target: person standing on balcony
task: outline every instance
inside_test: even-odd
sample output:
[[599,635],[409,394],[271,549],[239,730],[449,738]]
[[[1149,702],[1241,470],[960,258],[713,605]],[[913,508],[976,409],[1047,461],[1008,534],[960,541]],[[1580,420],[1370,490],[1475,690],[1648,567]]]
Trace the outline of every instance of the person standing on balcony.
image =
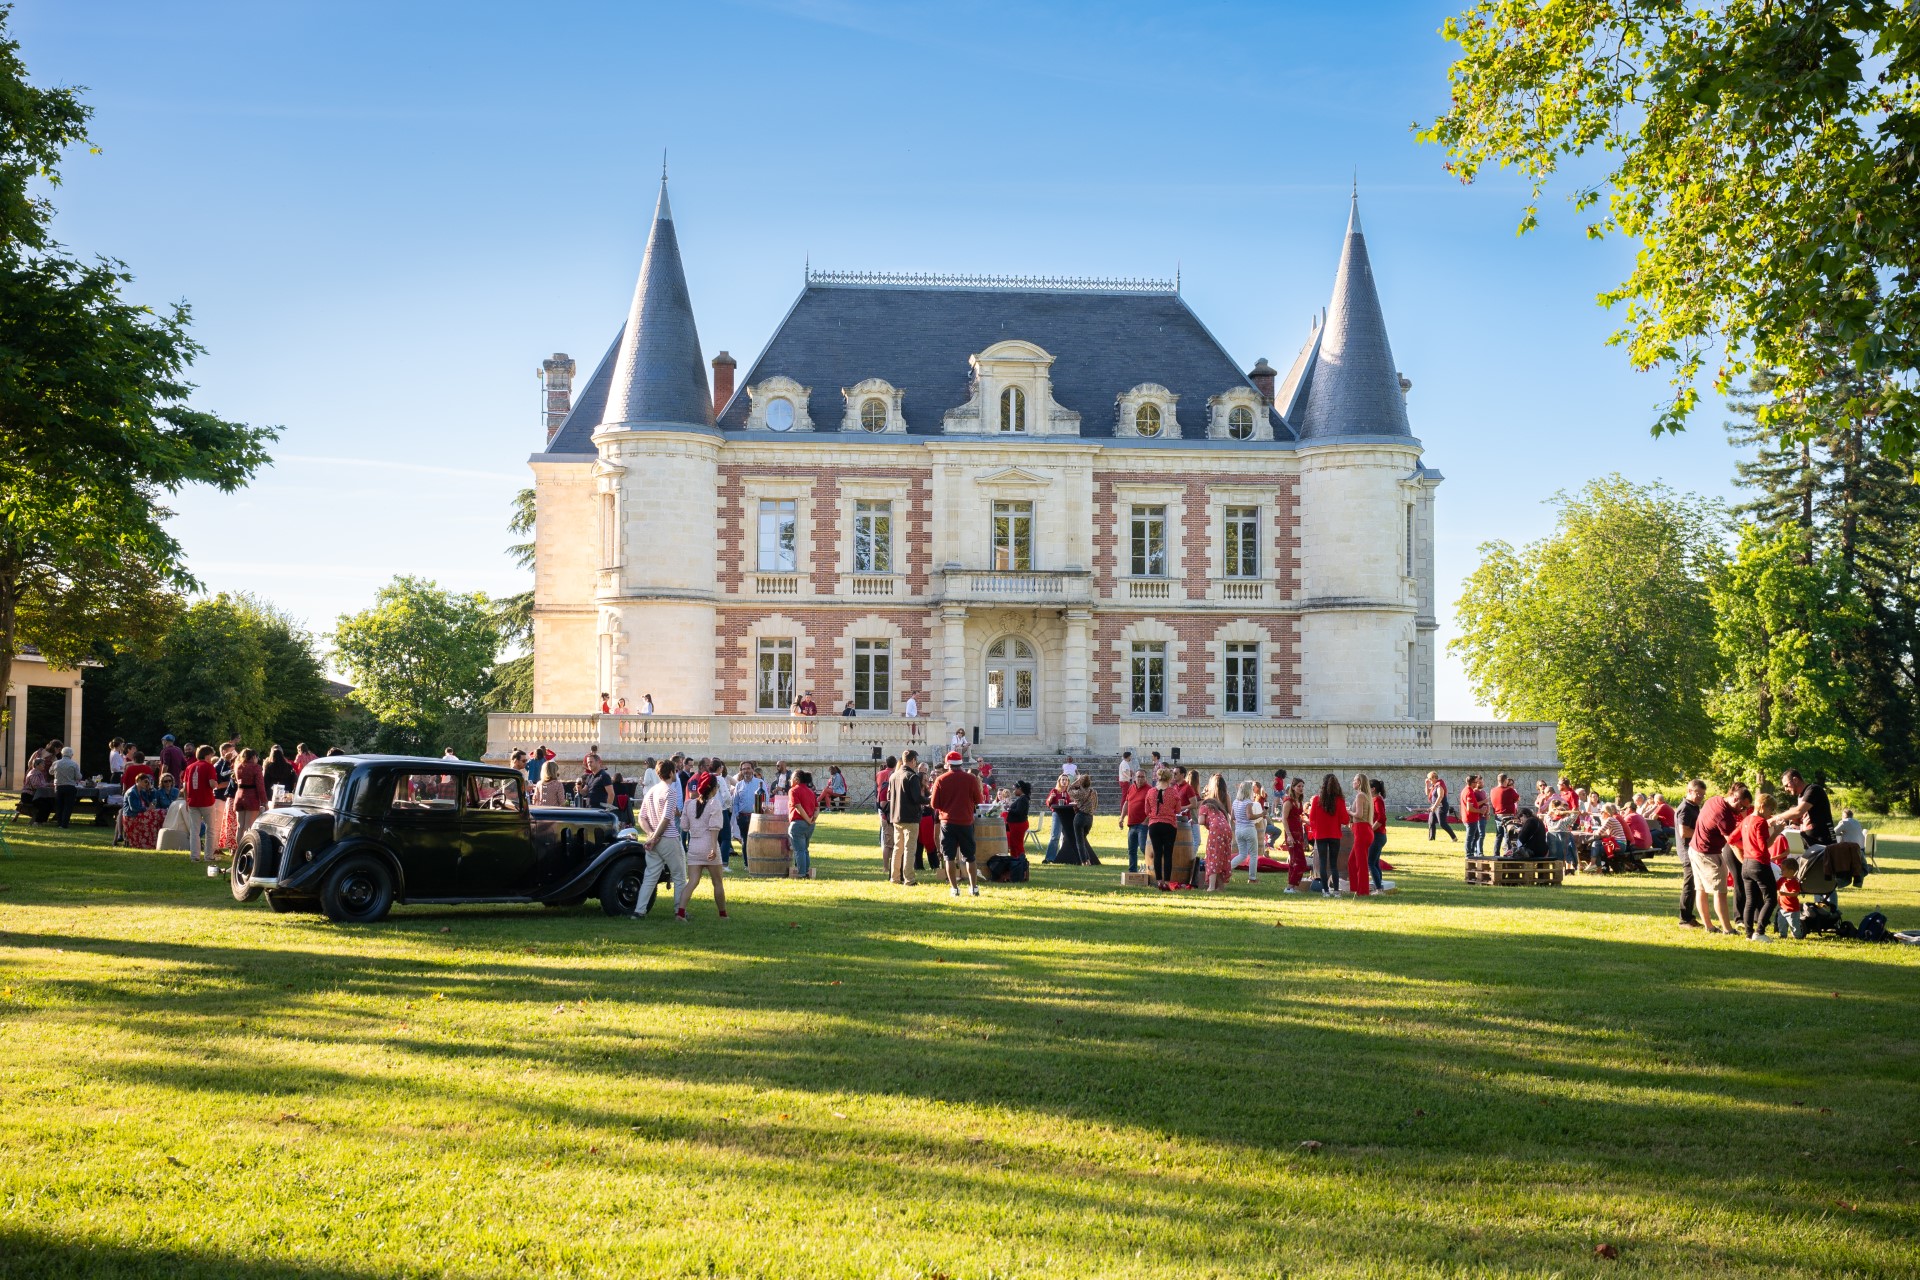
[[611,713],[610,694],[604,690],[600,696],[598,711],[599,714],[606,715]]
[[904,717],[910,720],[917,719],[919,715],[919,704],[916,696],[912,693],[908,692],[903,709]]
[[654,703],[650,694],[643,694],[642,705],[641,703],[640,714],[644,716],[650,716],[654,714]]

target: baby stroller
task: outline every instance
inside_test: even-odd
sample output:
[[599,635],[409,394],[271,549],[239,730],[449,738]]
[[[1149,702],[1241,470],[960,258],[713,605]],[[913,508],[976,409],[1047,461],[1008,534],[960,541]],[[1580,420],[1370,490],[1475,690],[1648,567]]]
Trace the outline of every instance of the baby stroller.
[[1861,846],[1844,842],[1809,849],[1799,832],[1785,832],[1788,848],[1782,874],[1799,881],[1800,912],[1776,912],[1775,927],[1782,937],[1803,938],[1810,935],[1829,932],[1841,937],[1853,937],[1856,928],[1843,917],[1839,900],[1839,889],[1859,886],[1874,867],[1867,852]]

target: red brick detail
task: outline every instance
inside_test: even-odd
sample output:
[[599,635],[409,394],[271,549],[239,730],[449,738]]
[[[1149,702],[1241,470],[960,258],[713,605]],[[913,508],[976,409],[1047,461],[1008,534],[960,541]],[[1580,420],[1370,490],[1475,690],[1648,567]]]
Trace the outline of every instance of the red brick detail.
[[[1134,483],[1183,485],[1183,506],[1181,580],[1191,599],[1203,598],[1207,588],[1214,530],[1210,522],[1210,490],[1215,485],[1240,489],[1260,487],[1244,478],[1210,473],[1149,472],[1095,472],[1093,492],[1094,503],[1093,558],[1094,588],[1098,598],[1107,599],[1122,576],[1119,571],[1120,548],[1129,536],[1128,513],[1115,498],[1116,485]],[[1282,601],[1293,599],[1299,587],[1299,477],[1295,475],[1271,476],[1276,516],[1265,575]]]
[[907,511],[897,514],[893,551],[896,572],[905,572],[908,594],[919,596],[927,592],[931,567],[924,556],[931,539],[931,468],[835,466],[831,467],[774,466],[724,462],[719,468],[718,583],[723,594],[740,594],[749,566],[744,549],[752,544],[751,526],[758,513],[748,511],[744,502],[745,480],[788,479],[809,485],[813,502],[812,563],[806,567],[815,593],[833,595],[838,585],[842,507],[840,481],[850,479],[903,479],[909,481]]
[[716,676],[715,705],[721,715],[753,714],[754,669],[752,649],[742,641],[757,622],[774,615],[793,619],[810,644],[811,668],[801,678],[825,714],[834,714],[853,695],[841,651],[849,628],[859,619],[878,615],[899,628],[902,639],[894,657],[894,700],[901,706],[909,689],[918,693],[924,707],[930,693],[932,665],[930,639],[938,620],[932,612],[918,609],[873,607],[864,602],[832,607],[781,606],[775,604],[719,608],[716,627]]
[[1272,580],[1276,583],[1280,599],[1293,600],[1300,589],[1300,538],[1299,475],[1287,475],[1279,478],[1277,501],[1278,518],[1274,521],[1272,565]]
[[1185,484],[1183,522],[1183,560],[1185,575],[1185,587],[1189,599],[1204,599],[1207,591],[1211,533],[1207,482],[1190,477]]
[[1215,640],[1221,630],[1236,622],[1247,622],[1264,630],[1275,645],[1275,660],[1266,664],[1262,694],[1267,718],[1297,718],[1301,706],[1298,619],[1292,615],[1223,616],[1217,613],[1199,614],[1102,611],[1094,615],[1091,641],[1089,698],[1093,723],[1111,725],[1130,713],[1130,655],[1122,648],[1121,637],[1135,622],[1150,618],[1172,630],[1179,644],[1179,653],[1169,652],[1170,665],[1177,657],[1185,671],[1168,690],[1170,718],[1209,718],[1222,675]]

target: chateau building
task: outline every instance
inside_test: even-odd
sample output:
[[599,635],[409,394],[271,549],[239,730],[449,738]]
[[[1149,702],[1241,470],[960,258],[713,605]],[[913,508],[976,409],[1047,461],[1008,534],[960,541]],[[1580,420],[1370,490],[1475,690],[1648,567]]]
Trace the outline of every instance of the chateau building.
[[604,357],[573,395],[574,362],[559,354],[543,364],[548,440],[530,460],[536,483],[535,713],[593,713],[603,691],[671,717],[787,717],[795,697],[810,692],[827,718],[850,702],[860,717],[901,717],[911,697],[938,741],[960,726],[1010,750],[1113,752],[1180,723],[1423,722],[1433,719],[1435,600],[1432,528],[1439,474],[1425,466],[1385,327],[1355,198],[1328,307],[1284,374],[1262,359],[1243,369],[1184,302],[1176,282],[914,276],[809,270],[800,294],[742,380],[727,352],[703,358],[664,181],[629,314]]

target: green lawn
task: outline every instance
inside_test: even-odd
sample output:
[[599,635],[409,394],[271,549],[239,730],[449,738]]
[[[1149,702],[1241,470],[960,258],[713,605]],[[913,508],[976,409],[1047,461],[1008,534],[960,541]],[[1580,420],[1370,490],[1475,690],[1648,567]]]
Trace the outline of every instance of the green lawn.
[[[1827,941],[1756,946],[1675,928],[1673,875],[1584,879],[1560,889],[1494,890],[1458,884],[1457,850],[1397,827],[1390,850],[1402,892],[1369,902],[1281,895],[1282,876],[1217,895],[1120,890],[1114,868],[1038,868],[1035,881],[955,903],[942,887],[896,888],[880,880],[870,818],[840,818],[821,830],[816,883],[733,880],[733,919],[718,921],[704,893],[688,926],[546,910],[401,909],[383,926],[354,928],[242,906],[176,856],[110,850],[97,834],[10,827],[0,867],[0,1276],[1223,1276],[1920,1275],[1920,949]],[[1920,839],[1883,841],[1881,875],[1847,901],[1851,919],[1880,904],[1899,927],[1920,925]]]

